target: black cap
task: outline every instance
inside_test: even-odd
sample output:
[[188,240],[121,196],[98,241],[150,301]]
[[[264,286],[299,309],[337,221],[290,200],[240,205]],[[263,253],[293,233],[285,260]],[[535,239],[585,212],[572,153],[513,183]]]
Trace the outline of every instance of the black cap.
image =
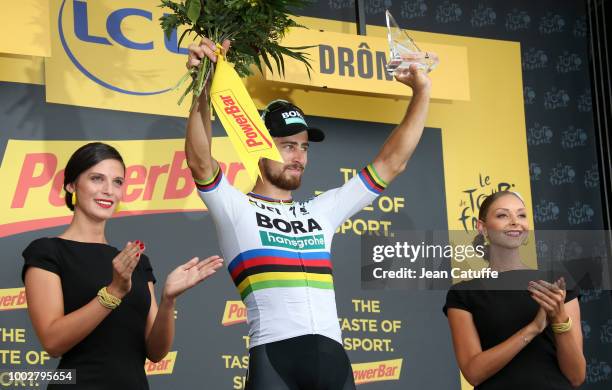
[[275,100],[268,104],[262,113],[261,117],[270,133],[271,137],[281,137],[290,136],[304,131],[308,131],[308,140],[312,142],[319,142],[324,140],[325,136],[322,130],[308,126],[304,118],[304,114],[300,108],[285,100]]

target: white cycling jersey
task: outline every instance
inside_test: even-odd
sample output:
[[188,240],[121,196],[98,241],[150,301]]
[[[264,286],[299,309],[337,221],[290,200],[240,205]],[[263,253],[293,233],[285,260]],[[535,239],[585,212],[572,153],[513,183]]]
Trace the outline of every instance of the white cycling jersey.
[[220,170],[208,181],[196,181],[197,191],[208,208],[216,226],[221,249],[230,274],[247,309],[247,322],[249,327],[250,347],[308,334],[321,334],[342,343],[334,292],[330,252],[333,236],[337,228],[348,218],[373,201],[386,186],[370,164],[342,186],[325,192],[305,202],[279,201],[252,193],[244,194],[229,184]]

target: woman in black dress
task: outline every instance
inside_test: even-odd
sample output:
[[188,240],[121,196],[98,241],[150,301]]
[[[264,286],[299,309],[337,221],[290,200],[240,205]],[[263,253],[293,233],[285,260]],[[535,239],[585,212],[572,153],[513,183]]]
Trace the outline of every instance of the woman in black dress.
[[447,315],[458,365],[467,381],[479,390],[554,389],[571,389],[579,386],[585,379],[586,365],[583,352],[579,302],[573,290],[566,290],[564,278],[555,278],[553,283],[545,281],[548,275],[544,272],[530,269],[521,262],[519,248],[525,241],[529,228],[524,202],[517,193],[502,191],[489,196],[483,202],[480,208],[477,226],[479,232],[474,245],[485,244],[485,257],[489,262],[491,269],[499,272],[499,279],[465,281],[458,283],[449,290],[444,311]]
[[[213,256],[201,261],[196,257],[177,268],[167,276],[159,306],[156,302],[153,285],[155,280],[149,258],[143,254],[145,247],[141,241],[129,241],[121,251],[107,244],[105,233],[105,223],[112,216],[122,198],[125,166],[119,153],[111,146],[101,143],[90,143],[79,148],[71,157],[65,169],[66,204],[74,213],[71,223],[65,232],[57,237],[39,239],[32,242],[23,253],[25,262],[22,274],[26,289],[28,309],[34,328],[44,348],[51,356],[62,357],[58,369],[76,369],[76,386],[69,387],[81,390],[108,389],[149,389],[144,369],[145,357],[155,362],[161,360],[170,349],[174,335],[174,308],[177,297],[215,272],[222,264],[222,258]],[[49,389],[62,386],[51,384]]]

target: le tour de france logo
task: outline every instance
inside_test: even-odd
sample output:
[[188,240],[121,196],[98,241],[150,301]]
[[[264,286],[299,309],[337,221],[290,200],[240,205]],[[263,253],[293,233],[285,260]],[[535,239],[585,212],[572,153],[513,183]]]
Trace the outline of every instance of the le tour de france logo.
[[463,195],[460,201],[459,208],[459,220],[464,231],[468,232],[476,229],[479,211],[482,203],[486,197],[500,191],[504,191],[508,190],[513,191],[515,186],[513,183],[495,180],[490,176],[483,173],[479,173],[477,182],[473,185],[466,188],[462,191]]
[[57,17],[57,25],[60,42],[65,53],[75,67],[90,80],[103,87],[118,93],[141,96],[162,94],[171,90],[180,75],[177,71],[177,65],[187,53],[187,49],[178,47],[178,40],[176,31],[167,39],[159,23],[159,19],[163,14],[163,10],[157,6],[159,2],[151,0],[128,0],[119,2],[107,1],[62,0]]

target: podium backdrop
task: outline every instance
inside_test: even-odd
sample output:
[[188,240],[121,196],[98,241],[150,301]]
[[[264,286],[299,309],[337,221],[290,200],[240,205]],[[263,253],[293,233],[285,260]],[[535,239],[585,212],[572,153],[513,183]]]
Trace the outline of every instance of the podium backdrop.
[[[362,290],[360,240],[365,235],[391,235],[400,230],[470,230],[478,209],[477,198],[507,185],[523,195],[531,212],[530,223],[538,229],[601,229],[599,184],[586,53],[586,17],[582,2],[434,1],[366,1],[368,39],[355,36],[353,1],[329,0],[303,10],[299,21],[315,31],[326,30],[314,44],[331,48],[314,64],[315,72],[331,71],[334,85],[310,84],[296,75],[280,81],[269,75],[256,75],[244,81],[259,108],[274,98],[290,99],[303,108],[311,125],[326,130],[326,142],[312,145],[302,188],[293,195],[299,200],[340,185],[373,159],[386,137],[402,117],[409,102],[409,89],[388,90],[384,74],[375,82],[378,43],[384,36],[384,8],[389,8],[400,25],[414,31],[414,38],[426,48],[435,48],[441,53],[441,67],[432,73],[434,88],[427,128],[406,172],[389,187],[378,201],[346,222],[336,236],[332,252],[339,320],[359,388],[378,389],[462,389],[446,320],[442,313],[445,291]],[[94,140],[108,141],[119,149],[128,165],[125,210],[107,224],[108,240],[117,247],[137,238],[145,242],[158,282],[158,295],[168,272],[188,258],[219,253],[214,225],[194,190],[182,151],[188,105],[176,106],[179,91],[168,91],[184,70],[184,52],[165,40],[156,20],[162,14],[155,0],[104,1],[52,0],[49,4],[32,0],[23,3],[30,29],[14,36],[14,43],[0,47],[0,171],[4,189],[0,196],[0,245],[4,266],[0,278],[0,368],[49,369],[58,363],[43,352],[28,319],[20,274],[22,250],[36,237],[60,235],[71,218],[61,199],[61,172],[70,154],[81,144]],[[243,389],[248,356],[244,310],[228,274],[224,270],[178,299],[176,337],[172,351],[160,364],[146,364],[151,389]],[[588,368],[585,389],[608,389],[612,380],[612,312],[609,290],[581,291],[582,324]],[[215,157],[224,164],[228,178],[245,191],[251,185],[217,120],[213,125]],[[140,10],[115,25],[108,22],[110,14],[124,8]],[[36,384],[15,385],[0,377],[0,388],[37,388]],[[329,61],[332,51],[339,61],[332,71]],[[149,44],[146,50],[135,48],[132,43]],[[374,80],[371,88],[355,87]]]

